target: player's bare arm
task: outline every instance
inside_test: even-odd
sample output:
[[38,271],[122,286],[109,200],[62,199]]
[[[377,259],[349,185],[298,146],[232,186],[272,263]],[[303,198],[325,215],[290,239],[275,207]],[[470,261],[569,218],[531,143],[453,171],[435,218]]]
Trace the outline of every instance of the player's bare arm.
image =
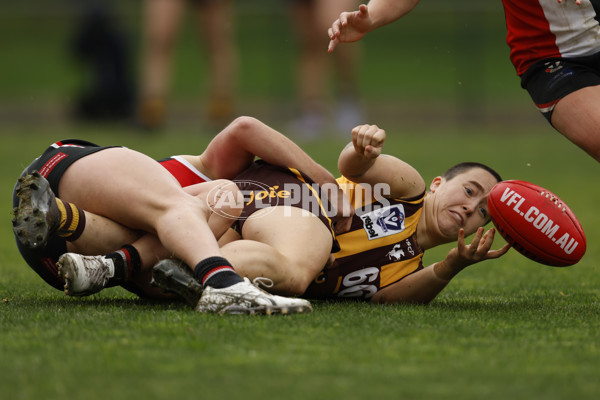
[[485,260],[498,258],[505,254],[510,248],[508,244],[497,250],[491,250],[495,233],[493,228],[484,233],[484,228],[480,227],[475,234],[470,245],[465,243],[465,233],[463,229],[459,231],[457,244],[456,248],[451,249],[445,259],[428,267],[414,273],[376,293],[372,298],[371,302],[388,304],[397,303],[413,303],[426,304],[430,302],[446,287],[450,280],[466,267]]
[[300,170],[321,186],[327,185],[336,189],[332,201],[338,212],[336,231],[340,233],[347,231],[350,225],[352,216],[354,212],[348,200],[339,187],[333,175],[314,160],[296,144],[284,135],[255,118],[244,116],[236,119],[213,139],[200,156],[186,156],[199,170],[212,178],[220,178],[233,179],[253,162],[256,156],[274,165],[294,168]]
[[332,53],[339,42],[354,42],[363,38],[367,33],[392,22],[400,18],[408,13],[418,4],[419,0],[371,0],[367,5],[361,4],[357,11],[341,13],[338,19],[336,19],[328,30],[330,41],[328,51]]
[[338,160],[338,167],[341,174],[354,182],[372,185],[387,183],[390,189],[386,197],[393,198],[407,198],[421,194],[425,189],[425,182],[417,170],[407,163],[395,157],[382,153],[386,137],[385,131],[376,125],[360,125],[352,130],[352,143],[348,144],[341,153]]

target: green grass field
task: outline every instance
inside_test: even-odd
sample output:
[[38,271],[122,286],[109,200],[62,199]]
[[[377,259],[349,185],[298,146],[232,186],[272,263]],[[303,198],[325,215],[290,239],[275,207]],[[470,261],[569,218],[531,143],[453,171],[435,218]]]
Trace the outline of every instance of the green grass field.
[[[600,173],[596,163],[547,129],[522,133],[497,131],[467,132],[409,130],[390,132],[388,152],[405,156],[406,147],[421,149],[404,157],[422,170],[428,180],[447,165],[463,159],[485,161],[499,169],[505,177],[531,180],[560,194],[579,216],[587,233],[588,251],[579,265],[564,269],[541,266],[512,251],[500,260],[489,261],[462,272],[430,306],[376,306],[367,304],[316,302],[313,315],[284,317],[222,317],[197,314],[180,304],[154,304],[141,301],[122,289],[114,288],[88,298],[72,299],[45,285],[19,257],[10,228],[10,194],[14,180],[24,166],[54,138],[76,136],[105,143],[121,143],[158,157],[203,148],[211,135],[184,130],[148,137],[121,127],[103,129],[67,126],[62,129],[19,129],[4,137],[1,157],[5,162],[0,179],[4,194],[0,204],[5,211],[5,229],[1,230],[0,319],[0,386],[6,399],[111,398],[252,398],[360,398],[567,399],[594,399],[599,392],[600,256],[598,248],[600,219],[596,209]],[[315,158],[333,168],[334,159],[328,149],[342,147],[343,142],[331,140],[305,146]],[[427,253],[427,264],[443,257],[447,248]]]
[[[121,124],[77,125],[65,118],[65,108],[83,77],[64,52],[72,21],[63,15],[66,0],[51,12],[26,12],[30,0],[5,6],[11,13],[1,13],[0,45],[6,56],[0,64],[0,192],[0,210],[4,210],[4,228],[0,232],[0,398],[9,400],[100,399],[303,399],[362,398],[528,400],[597,399],[600,392],[600,218],[598,211],[600,171],[598,164],[555,132],[535,112],[508,61],[500,4],[483,10],[461,7],[462,13],[449,13],[444,1],[425,2],[402,24],[382,29],[367,40],[361,84],[370,118],[388,131],[386,150],[417,167],[428,182],[451,164],[467,160],[488,163],[508,179],[522,179],[544,186],[561,196],[579,217],[587,236],[587,253],[579,264],[565,269],[541,266],[512,251],[499,260],[488,261],[464,270],[430,306],[375,306],[359,303],[314,302],[314,314],[285,317],[214,316],[197,314],[182,304],[147,303],[117,287],[87,298],[69,298],[46,285],[20,258],[10,227],[11,195],[16,177],[51,141],[76,137],[106,145],[121,144],[159,158],[175,154],[200,152],[214,135],[191,110],[202,100],[200,76],[205,69],[192,37],[183,36],[174,83],[174,102],[179,106],[165,131],[149,134]],[[240,27],[251,33],[240,35],[246,62],[241,75],[242,113],[250,113],[281,129],[280,105],[292,97],[293,52],[285,20],[265,10],[277,0],[261,0],[262,10],[250,13],[248,4],[241,6]],[[337,154],[346,141],[333,135],[302,146],[318,161],[335,172]],[[426,265],[443,258],[449,246],[427,252]],[[127,13],[126,20],[136,28],[137,14]],[[137,3],[122,3],[130,12]]]

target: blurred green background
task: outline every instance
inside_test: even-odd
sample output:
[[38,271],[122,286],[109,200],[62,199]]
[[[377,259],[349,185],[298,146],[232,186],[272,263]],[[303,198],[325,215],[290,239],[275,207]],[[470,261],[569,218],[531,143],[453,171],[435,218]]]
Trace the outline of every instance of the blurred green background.
[[[460,127],[470,123],[514,126],[525,131],[532,125],[537,128],[546,124],[523,91],[508,57],[509,50],[505,42],[505,24],[501,2],[426,0],[401,21],[371,33],[358,45],[362,50],[360,69],[360,94],[368,120],[387,127],[398,125]],[[71,48],[85,1],[65,0],[48,0],[42,3],[32,0],[11,1],[1,0],[0,5],[0,47],[2,54],[0,65],[0,131],[5,134],[10,131],[3,128],[12,123],[68,123],[70,107],[78,93],[90,78],[88,70],[74,58]],[[295,101],[297,41],[289,15],[288,0],[237,0],[236,5],[235,31],[240,53],[238,114],[251,114],[275,125],[289,117]],[[207,61],[189,14],[180,33],[174,67],[169,127],[187,124],[198,127],[203,121],[201,109],[206,99]],[[141,25],[141,2],[137,0],[106,1],[129,45],[133,79],[137,81]]]

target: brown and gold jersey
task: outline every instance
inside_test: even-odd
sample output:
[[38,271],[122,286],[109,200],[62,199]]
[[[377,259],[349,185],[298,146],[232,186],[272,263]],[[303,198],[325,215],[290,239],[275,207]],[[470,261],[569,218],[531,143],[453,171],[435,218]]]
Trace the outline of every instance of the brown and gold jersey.
[[425,193],[410,199],[389,199],[385,197],[387,186],[382,184],[371,188],[352,182],[342,176],[338,182],[356,209],[350,231],[337,236],[341,251],[334,253],[335,262],[325,268],[309,287],[303,297],[314,298],[354,298],[367,300],[379,290],[422,268],[423,251],[417,243],[416,233],[417,225],[422,210]]

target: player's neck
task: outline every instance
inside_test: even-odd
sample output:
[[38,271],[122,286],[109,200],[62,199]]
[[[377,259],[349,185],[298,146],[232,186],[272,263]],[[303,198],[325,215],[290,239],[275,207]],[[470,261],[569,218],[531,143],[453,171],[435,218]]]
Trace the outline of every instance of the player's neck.
[[420,218],[417,227],[417,238],[419,245],[424,251],[442,244],[448,243],[448,240],[446,240],[439,230],[434,213],[434,207],[429,205],[433,200],[433,196],[429,195],[424,198],[424,204]]

